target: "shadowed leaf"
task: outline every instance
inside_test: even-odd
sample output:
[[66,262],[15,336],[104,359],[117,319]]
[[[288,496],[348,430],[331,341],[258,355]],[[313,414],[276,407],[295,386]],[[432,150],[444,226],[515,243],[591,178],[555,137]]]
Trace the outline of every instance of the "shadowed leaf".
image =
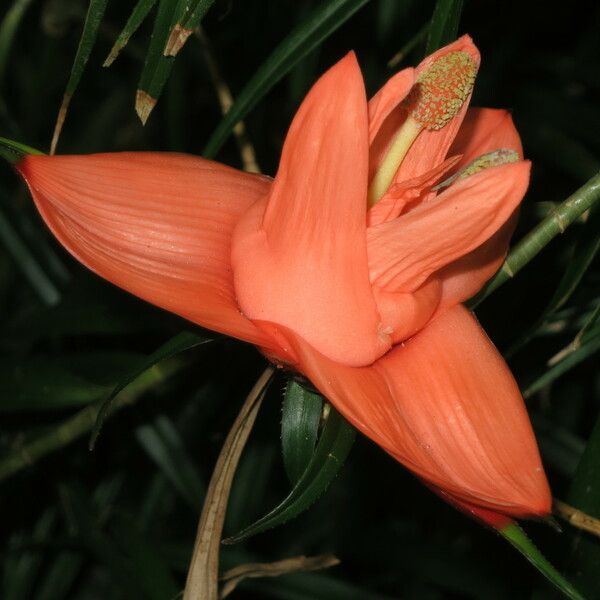
[[354,442],[356,430],[331,406],[324,427],[311,460],[303,474],[287,497],[275,508],[265,516],[235,535],[222,542],[228,544],[237,543],[256,534],[284,523],[295,517],[308,508],[323,494],[340,470]]
[[161,361],[174,356],[180,353],[211,341],[210,339],[202,337],[190,332],[182,332],[169,340],[150,355],[141,360],[139,364],[129,372],[107,397],[102,404],[99,410],[89,444],[91,450],[93,449],[104,421],[110,409],[111,404],[117,395],[134,380],[146,371]]
[[463,0],[437,0],[430,24],[429,28],[429,32],[425,54],[428,55],[456,39],[463,6]]
[[317,439],[318,429],[322,412],[323,400],[321,396],[308,390],[293,379],[290,379],[287,386],[282,409],[282,449],[285,469],[292,484],[296,484],[306,469],[313,455]]
[[83,30],[70,75],[58,114],[51,143],[50,154],[54,154],[72,97],[78,86],[93,47],[96,41],[98,32],[106,7],[108,0],[90,0],[84,24]]
[[156,2],[158,0],[138,0],[125,25],[114,44],[103,64],[103,68],[111,65],[117,57],[121,51],[127,44],[132,36],[142,23]]
[[297,63],[337,29],[360,8],[366,4],[369,0],[331,0],[320,5],[296,27],[288,35],[275,49],[266,61],[255,71],[254,75],[239,94],[235,102],[211,136],[204,149],[203,155],[209,158],[214,157],[234,128],[271,88],[291,70]]

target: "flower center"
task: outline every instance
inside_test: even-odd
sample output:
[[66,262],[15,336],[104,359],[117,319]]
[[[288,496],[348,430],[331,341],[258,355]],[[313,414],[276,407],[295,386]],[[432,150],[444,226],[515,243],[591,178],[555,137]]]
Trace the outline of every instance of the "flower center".
[[409,114],[394,137],[380,165],[371,182],[368,193],[368,202],[369,208],[378,202],[386,192],[391,184],[397,171],[417,137],[424,130],[440,130],[458,113],[471,92],[473,87],[477,70],[477,62],[465,51],[456,51],[447,53],[433,61],[419,76],[411,91],[401,105]]

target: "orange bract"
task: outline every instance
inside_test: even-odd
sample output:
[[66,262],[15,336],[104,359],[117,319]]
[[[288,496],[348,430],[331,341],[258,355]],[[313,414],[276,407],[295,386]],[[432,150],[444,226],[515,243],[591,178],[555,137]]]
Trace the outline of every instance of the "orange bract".
[[[308,94],[291,124],[275,179],[243,173],[201,158],[159,153],[132,153],[54,157],[27,156],[16,166],[26,180],[42,216],[62,244],[87,267],[130,292],[201,325],[258,345],[271,360],[300,370],[354,424],[449,502],[498,528],[514,517],[539,516],[550,511],[550,494],[523,401],[508,368],[474,318],[460,303],[478,291],[502,262],[530,174],[517,133],[506,111],[467,108],[480,55],[467,35],[392,78],[369,103],[366,98],[361,73],[353,53],[327,71]],[[413,104],[420,92],[422,104]]]

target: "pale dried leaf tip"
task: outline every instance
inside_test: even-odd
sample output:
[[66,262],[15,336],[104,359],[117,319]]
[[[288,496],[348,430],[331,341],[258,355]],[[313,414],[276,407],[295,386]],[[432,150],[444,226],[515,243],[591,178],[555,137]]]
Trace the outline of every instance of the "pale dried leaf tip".
[[156,104],[157,100],[151,96],[147,92],[138,89],[136,93],[135,110],[143,125],[145,125],[148,118],[153,109]]
[[71,94],[65,94],[62,101],[61,106],[58,113],[52,138],[50,150],[50,155],[54,155],[60,136],[64,123],[70,102],[72,97]]
[[163,52],[165,56],[176,56],[184,45],[191,34],[193,33],[193,29],[185,28],[181,26],[178,22],[171,31]]

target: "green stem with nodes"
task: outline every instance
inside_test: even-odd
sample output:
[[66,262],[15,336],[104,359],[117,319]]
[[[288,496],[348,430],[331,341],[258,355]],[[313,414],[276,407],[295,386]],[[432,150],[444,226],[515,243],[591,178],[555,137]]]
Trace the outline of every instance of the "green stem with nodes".
[[600,173],[598,173],[557,207],[553,212],[523,238],[513,249],[508,256],[499,272],[488,283],[480,293],[468,302],[469,308],[473,309],[477,306],[494,291],[513,277],[530,261],[556,236],[561,233],[600,199]]
[[[45,456],[66,446],[92,430],[103,402],[99,402],[88,406],[41,435],[15,449],[0,461],[0,481],[5,480],[23,469],[32,465]],[[166,362],[162,365],[156,365],[137,380],[131,384],[129,389],[123,391],[110,408],[110,414],[136,402],[139,398],[178,371],[188,363],[177,359]]]

